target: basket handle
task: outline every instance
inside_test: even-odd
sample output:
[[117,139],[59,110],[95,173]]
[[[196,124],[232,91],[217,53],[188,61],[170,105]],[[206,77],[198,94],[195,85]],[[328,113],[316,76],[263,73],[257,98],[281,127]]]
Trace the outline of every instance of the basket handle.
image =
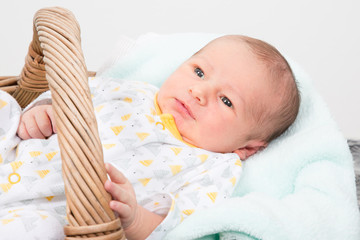
[[[31,44],[29,54],[35,61],[25,64],[20,85],[21,90],[30,88],[26,76],[30,74],[26,69],[26,65],[32,66],[37,65],[39,71],[32,71],[31,75],[38,75],[35,89],[45,88],[49,85],[52,95],[52,102],[58,133],[58,139],[61,153],[63,178],[65,185],[65,192],[67,200],[67,216],[69,225],[64,228],[68,240],[79,237],[91,237],[95,239],[126,239],[120,221],[109,207],[110,196],[103,187],[107,178],[103,160],[103,154],[87,80],[88,76],[80,42],[80,28],[73,14],[65,9],[56,7],[41,9],[34,16],[34,31],[33,40]],[[43,83],[44,78],[48,83]]]

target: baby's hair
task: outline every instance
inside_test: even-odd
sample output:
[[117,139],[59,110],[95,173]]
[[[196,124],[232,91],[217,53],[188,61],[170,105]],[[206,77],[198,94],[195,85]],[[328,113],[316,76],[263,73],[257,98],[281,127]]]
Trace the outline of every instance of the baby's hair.
[[252,134],[248,139],[261,139],[262,141],[269,142],[276,138],[286,131],[290,125],[294,122],[297,116],[300,104],[300,96],[294,76],[291,68],[287,61],[277,49],[271,45],[261,40],[241,35],[229,35],[224,38],[239,40],[245,43],[254,54],[265,66],[269,75],[269,80],[271,84],[273,92],[278,97],[278,101],[270,104],[273,104],[274,108],[267,107],[269,103],[265,103],[260,101],[252,101],[256,103],[252,108],[252,114],[257,124]]

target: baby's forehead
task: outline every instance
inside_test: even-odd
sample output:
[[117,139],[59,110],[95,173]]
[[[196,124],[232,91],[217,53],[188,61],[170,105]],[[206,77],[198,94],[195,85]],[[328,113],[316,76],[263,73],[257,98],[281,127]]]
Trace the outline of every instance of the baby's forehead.
[[224,36],[215,39],[209,42],[204,46],[196,53],[194,55],[198,54],[199,53],[203,53],[209,50],[210,49],[222,49],[229,46],[230,43],[233,47],[240,47],[238,48],[245,46],[246,44],[244,41],[231,38],[228,36]]

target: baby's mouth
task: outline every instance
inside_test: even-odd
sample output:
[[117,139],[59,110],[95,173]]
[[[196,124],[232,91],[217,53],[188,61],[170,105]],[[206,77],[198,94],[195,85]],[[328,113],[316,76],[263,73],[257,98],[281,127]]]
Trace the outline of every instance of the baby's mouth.
[[191,111],[191,110],[185,103],[178,99],[176,99],[177,103],[179,104],[180,110],[180,111],[185,113],[185,114],[190,116],[191,118],[195,119],[195,118],[192,112]]

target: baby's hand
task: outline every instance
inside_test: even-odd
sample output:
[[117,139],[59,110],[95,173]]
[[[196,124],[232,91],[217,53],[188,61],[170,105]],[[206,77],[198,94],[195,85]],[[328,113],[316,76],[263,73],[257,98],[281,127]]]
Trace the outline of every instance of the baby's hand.
[[112,210],[116,211],[119,215],[122,225],[125,231],[133,224],[136,224],[137,221],[139,207],[136,200],[136,196],[133,188],[131,184],[128,180],[120,171],[110,164],[105,164],[107,172],[110,177],[111,181],[109,180],[106,181],[105,186],[106,191],[112,195],[113,199],[110,203],[110,206]]
[[146,239],[151,233],[163,220],[166,216],[161,216],[149,211],[138,204],[136,200],[136,196],[133,188],[130,182],[123,174],[110,164],[105,164],[107,172],[110,177],[111,181],[106,181],[105,185],[105,189],[111,194],[114,200],[110,201],[110,206],[112,210],[116,211],[119,215],[122,226],[125,232],[126,238],[129,240]]
[[52,105],[38,105],[40,106],[35,106],[24,113],[21,117],[19,126],[17,130],[17,134],[20,138],[24,140],[32,138],[42,139],[46,138],[50,136],[54,133],[56,133],[55,119],[53,114]]

